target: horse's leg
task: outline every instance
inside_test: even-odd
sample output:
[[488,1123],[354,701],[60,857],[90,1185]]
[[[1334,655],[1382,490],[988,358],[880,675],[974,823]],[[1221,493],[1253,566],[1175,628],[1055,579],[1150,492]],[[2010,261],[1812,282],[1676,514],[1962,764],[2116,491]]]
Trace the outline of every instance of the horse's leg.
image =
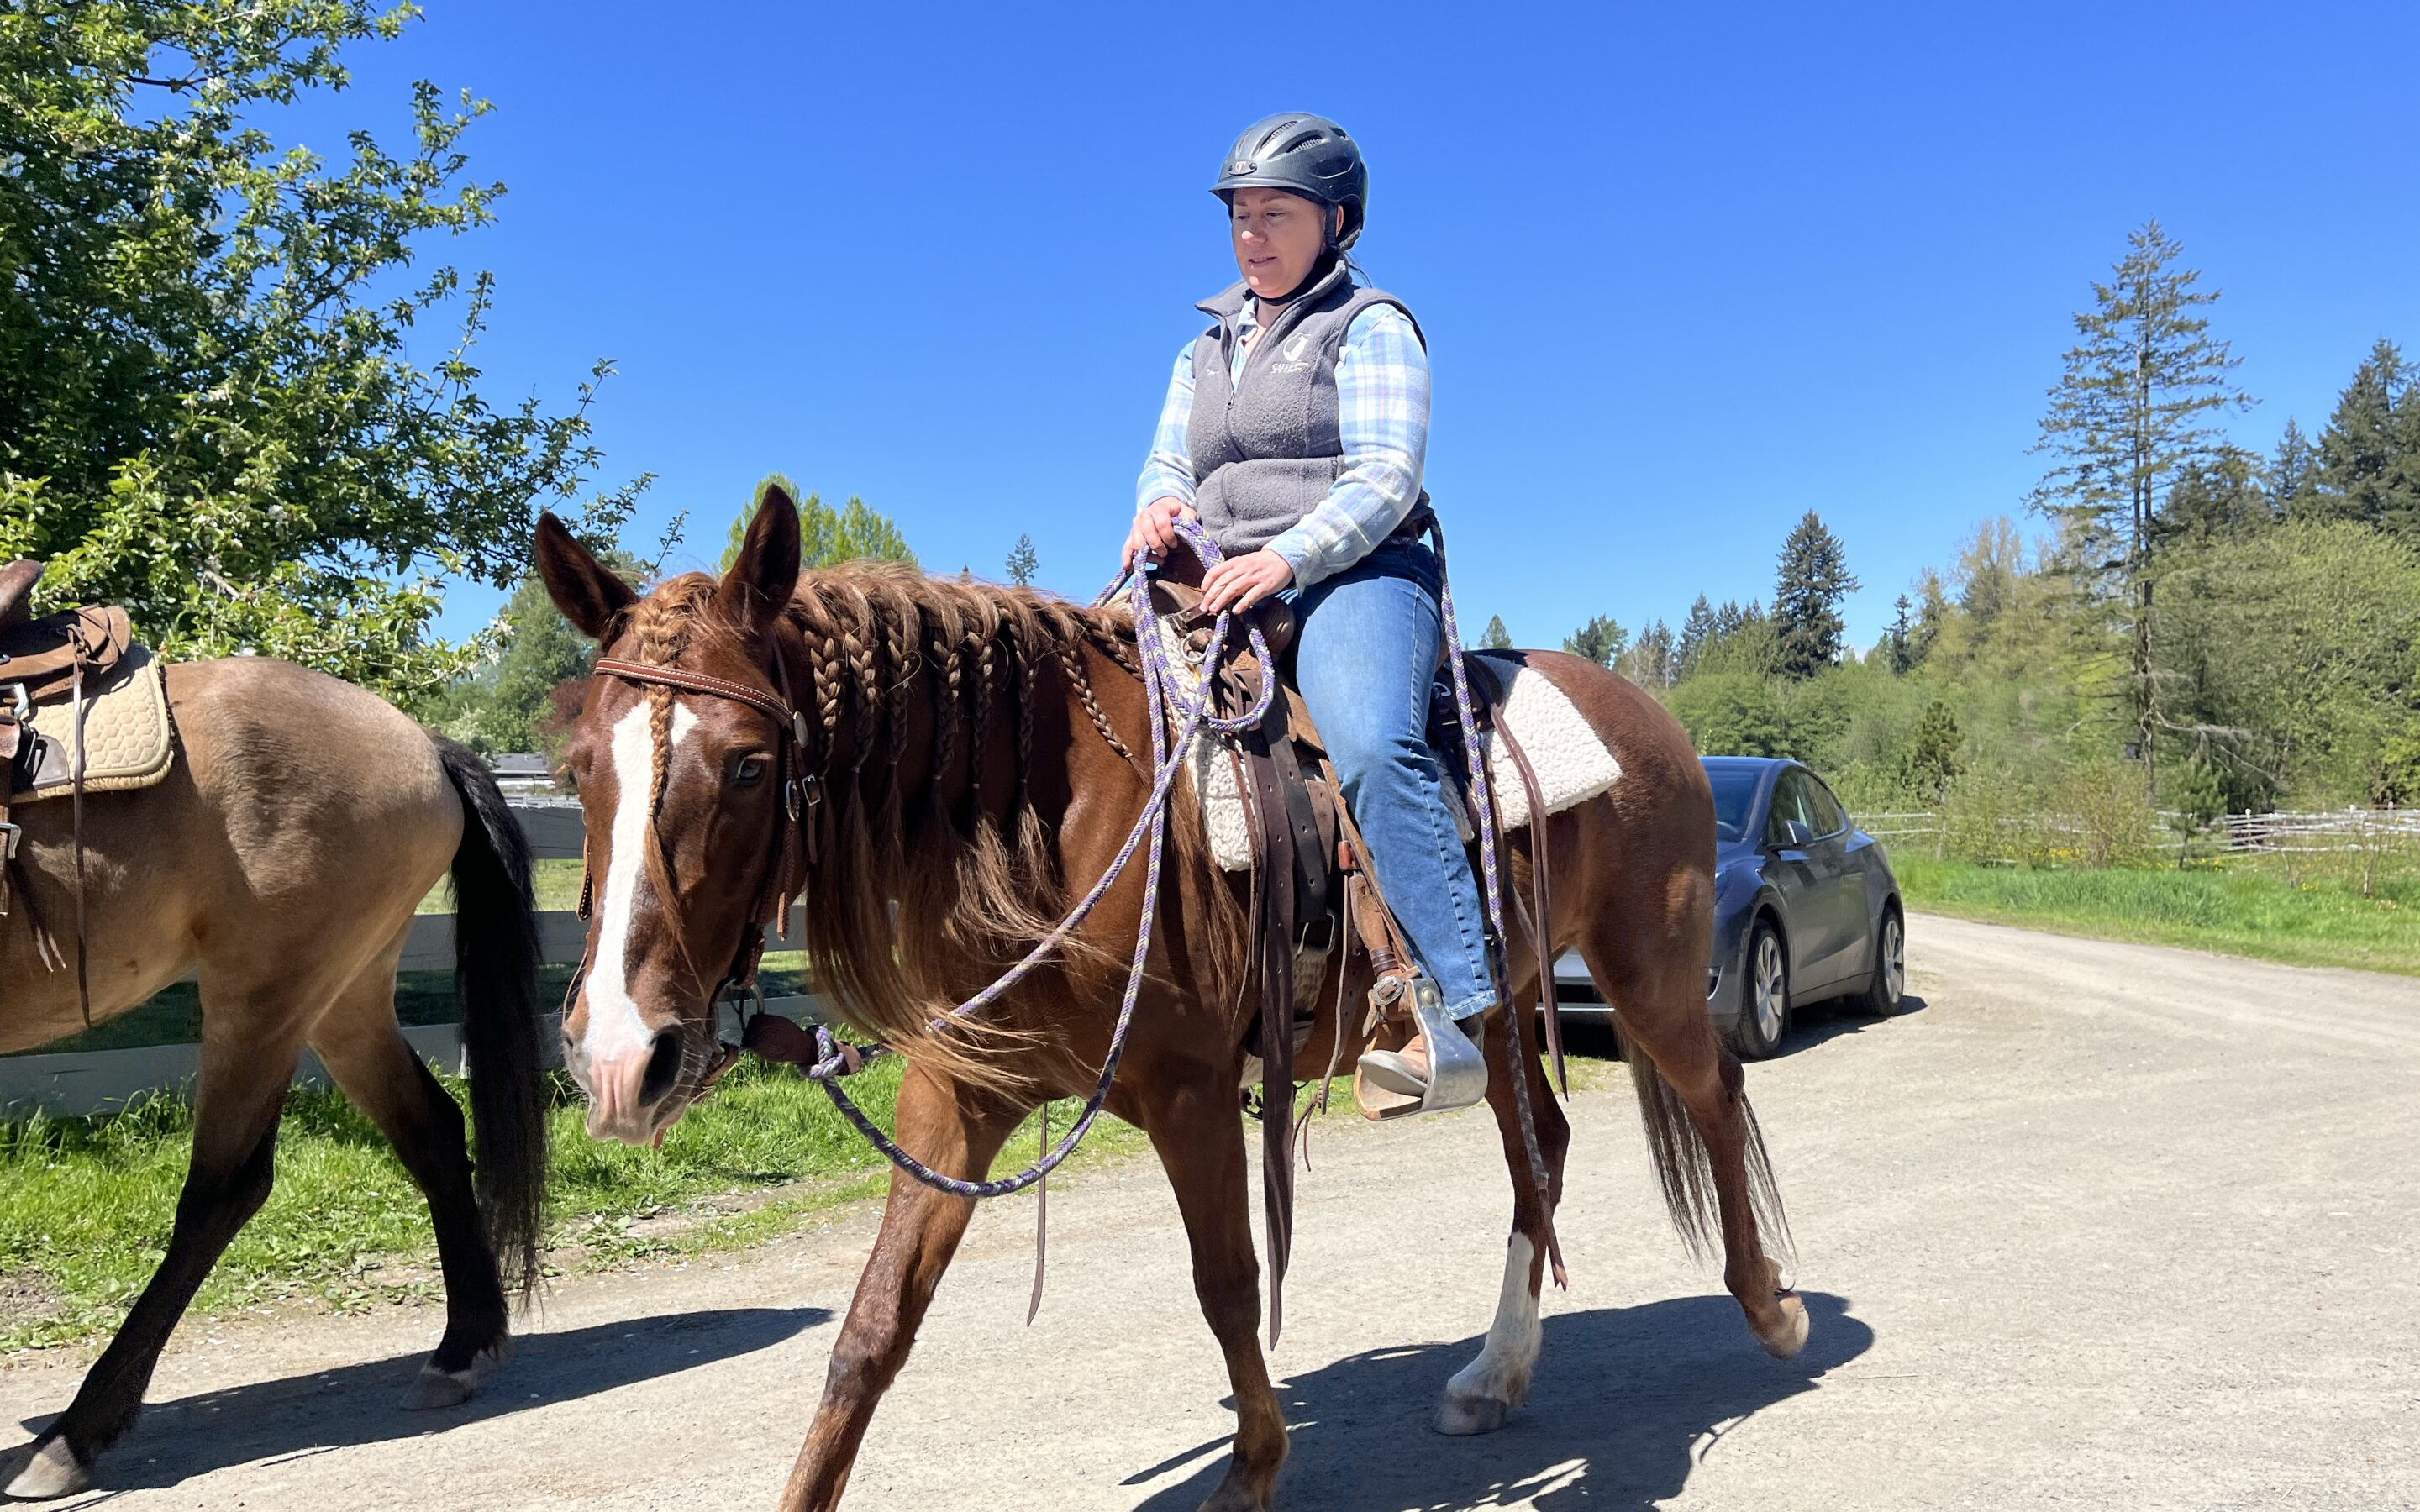
[[473,1396],[481,1368],[503,1363],[511,1350],[507,1304],[478,1208],[461,1110],[403,1038],[394,1012],[395,954],[391,952],[364,970],[314,1028],[311,1043],[346,1096],[382,1132],[428,1202],[445,1287],[448,1324],[437,1349],[403,1398],[406,1411],[455,1406]]
[[[786,1485],[781,1505],[784,1512],[822,1512],[838,1504],[874,1410],[907,1361],[918,1327],[970,1221],[974,1200],[939,1193],[894,1170],[881,1228],[831,1356],[824,1396]],[[963,1180],[980,1180],[1025,1111],[965,1090],[910,1062],[897,1100],[897,1139],[934,1170]]]
[[1146,1130],[1171,1182],[1188,1234],[1197,1296],[1226,1359],[1237,1414],[1237,1428],[1230,1468],[1202,1512],[1265,1512],[1288,1446],[1284,1419],[1269,1380],[1258,1335],[1260,1321],[1259,1268],[1249,1227],[1246,1145],[1234,1087],[1214,1078],[1186,1082],[1155,1096],[1144,1111]]
[[302,1040],[299,1015],[283,1015],[284,998],[217,998],[206,981],[193,1153],[165,1255],[155,1273],[61,1418],[39,1437],[32,1459],[6,1490],[11,1498],[40,1499],[71,1494],[86,1486],[95,1458],[132,1424],[163,1349],[194,1294],[229,1242],[266,1200],[272,1183],[274,1138]]
[[1801,1299],[1781,1285],[1780,1266],[1766,1255],[1760,1222],[1781,1228],[1780,1204],[1737,1059],[1719,1041],[1705,1005],[1701,961],[1676,952],[1626,949],[1620,915],[1609,911],[1588,923],[1578,947],[1606,1001],[1615,1004],[1649,1139],[1672,1220],[1693,1250],[1705,1240],[1703,1173],[1711,1171],[1725,1252],[1725,1282],[1762,1347],[1781,1359],[1796,1355],[1807,1338],[1809,1322]]
[[[1479,1355],[1450,1379],[1433,1425],[1441,1434],[1465,1435],[1493,1431],[1526,1396],[1541,1346],[1540,1298],[1549,1251],[1548,1227],[1553,1207],[1559,1203],[1571,1131],[1528,1034],[1514,1035],[1515,1015],[1499,1012],[1489,1022],[1484,1048],[1490,1064],[1489,1101],[1496,1117],[1514,1190],[1514,1207],[1497,1309]],[[1546,1167],[1548,1190],[1542,1203],[1523,1135],[1509,1068],[1516,1060],[1528,1082],[1538,1146]],[[1511,999],[1522,1005],[1535,1000],[1535,980]]]

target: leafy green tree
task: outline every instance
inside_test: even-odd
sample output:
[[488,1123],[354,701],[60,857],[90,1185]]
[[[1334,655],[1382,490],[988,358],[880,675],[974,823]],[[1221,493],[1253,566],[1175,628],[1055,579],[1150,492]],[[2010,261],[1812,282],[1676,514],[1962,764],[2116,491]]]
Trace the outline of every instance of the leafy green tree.
[[2226,342],[2211,337],[2205,311],[2219,294],[2197,286],[2199,272],[2180,266],[2182,247],[2153,220],[2130,235],[2128,250],[2108,282],[2094,285],[2095,307],[2073,317],[2081,341],[2069,351],[2035,448],[2055,459],[2032,496],[2034,506],[2061,524],[2067,561],[2081,588],[2109,614],[2111,630],[2126,646],[2121,699],[2149,789],[2157,736],[2167,723],[2151,654],[2154,585],[2150,561],[2155,515],[2182,467],[2211,455],[2222,438],[2208,422],[2215,411],[2249,405],[2230,376],[2237,364]]
[[1629,633],[1610,616],[1594,616],[1576,631],[1564,639],[1562,650],[1580,656],[1608,669],[1612,668],[1627,645]]
[[[461,577],[509,587],[525,572],[534,502],[576,503],[599,461],[587,417],[601,362],[568,409],[488,404],[473,355],[494,297],[490,278],[444,266],[411,271],[421,248],[489,223],[503,186],[468,177],[463,135],[486,102],[413,87],[411,146],[396,153],[358,131],[334,161],[271,138],[278,111],[303,95],[345,88],[349,46],[395,39],[415,11],[353,0],[267,0],[252,5],[31,0],[0,10],[0,555],[49,558],[48,598],[124,602],[147,637],[173,656],[256,653],[293,658],[394,694],[427,692],[473,658],[433,636],[442,579]],[[643,481],[588,501],[582,531],[604,545],[627,517]],[[457,332],[445,356],[424,366],[409,351],[416,332],[449,321]]]
[[1030,586],[1038,569],[1038,558],[1029,532],[1021,535],[1008,555],[1005,565],[1008,578],[1013,584],[1021,587]]
[[[562,734],[556,716],[555,693],[566,681],[586,675],[597,648],[556,611],[542,581],[533,573],[517,590],[499,617],[496,638],[502,646],[496,659],[456,681],[422,705],[422,718],[482,754],[527,751],[558,754]],[[654,576],[651,568],[621,551],[604,553],[606,563],[634,584]]]
[[2164,609],[2155,647],[2180,740],[2192,740],[2185,753],[2209,763],[2234,810],[2262,810],[2283,799],[2327,805],[2366,801],[2401,738],[2420,725],[2420,548],[2356,523],[2305,521],[2212,548],[2163,576]]
[[1778,561],[1773,618],[1778,667],[1783,675],[1801,681],[1840,660],[1845,625],[1838,612],[1841,598],[1859,585],[1846,568],[1844,548],[1811,509],[1787,537]]
[[1936,700],[1927,705],[1916,725],[1908,765],[1912,783],[1929,801],[1939,803],[1951,782],[1964,770],[1960,756],[1963,737],[1949,703]]
[[2381,338],[2356,370],[2319,441],[2318,486],[2307,512],[2321,518],[2350,519],[2420,541],[2420,455],[2412,455],[2406,433],[2420,427],[2412,413],[2420,409],[2420,386],[2395,343]]
[[894,561],[915,565],[918,560],[894,523],[852,495],[841,510],[835,511],[814,493],[801,494],[786,475],[775,471],[759,482],[750,505],[734,519],[720,563],[723,571],[736,560],[750,523],[768,488],[777,484],[798,501],[801,530],[801,559],[807,566],[824,566],[853,560]]
[[1513,643],[1508,630],[1499,615],[1491,615],[1481,638],[1481,649],[1497,650],[1512,649]]

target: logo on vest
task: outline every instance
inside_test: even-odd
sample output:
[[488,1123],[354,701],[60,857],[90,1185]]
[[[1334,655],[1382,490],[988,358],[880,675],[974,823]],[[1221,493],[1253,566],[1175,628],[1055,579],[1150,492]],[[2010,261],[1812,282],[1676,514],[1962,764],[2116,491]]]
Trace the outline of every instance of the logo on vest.
[[1272,371],[1282,373],[1300,372],[1310,365],[1306,359],[1311,348],[1311,343],[1307,335],[1298,334],[1281,347],[1280,354],[1283,361],[1273,365]]

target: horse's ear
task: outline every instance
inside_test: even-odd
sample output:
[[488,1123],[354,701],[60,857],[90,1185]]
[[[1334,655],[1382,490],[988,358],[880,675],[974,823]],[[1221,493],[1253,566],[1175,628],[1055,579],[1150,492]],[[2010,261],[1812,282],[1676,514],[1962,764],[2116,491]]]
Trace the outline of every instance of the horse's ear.
[[538,571],[557,609],[583,635],[601,641],[615,617],[636,601],[637,594],[592,554],[553,514],[542,511],[535,532],[534,549]]
[[779,483],[766,486],[737,557],[717,588],[717,607],[732,618],[753,628],[768,623],[790,601],[801,570],[801,536],[798,506]]

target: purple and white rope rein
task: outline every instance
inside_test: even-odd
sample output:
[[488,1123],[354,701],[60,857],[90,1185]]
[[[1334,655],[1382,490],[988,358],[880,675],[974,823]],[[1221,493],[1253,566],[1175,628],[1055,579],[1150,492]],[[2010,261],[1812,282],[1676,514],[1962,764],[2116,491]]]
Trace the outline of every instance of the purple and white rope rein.
[[[1075,1151],[1103,1109],[1124,1052],[1142,983],[1158,904],[1166,811],[1172,786],[1196,735],[1205,729],[1231,733],[1259,722],[1275,694],[1275,671],[1266,643],[1256,625],[1247,630],[1263,670],[1259,693],[1251,709],[1231,719],[1211,714],[1208,676],[1188,695],[1168,661],[1170,654],[1151,609],[1146,571],[1138,568],[1103,592],[1102,603],[1128,581],[1152,732],[1154,784],[1145,805],[1114,859],[1085,897],[1006,974],[934,1023],[935,1027],[994,1003],[1059,948],[1114,886],[1140,843],[1148,836],[1143,906],[1121,1009],[1095,1088],[1067,1133],[1033,1165],[1013,1177],[972,1182],[935,1171],[900,1147],[841,1088],[840,1079],[881,1053],[881,1046],[853,1054],[840,1047],[826,1025],[815,1027],[820,1060],[802,1073],[821,1085],[841,1114],[895,1166],[924,1184],[956,1196],[977,1198],[1012,1195],[1042,1180]],[[1197,526],[1178,522],[1205,568],[1222,560],[1218,548]],[[1204,669],[1216,669],[1232,620],[1222,611],[1213,625],[1203,659]],[[1171,740],[1167,711],[1174,708],[1182,725]]]

